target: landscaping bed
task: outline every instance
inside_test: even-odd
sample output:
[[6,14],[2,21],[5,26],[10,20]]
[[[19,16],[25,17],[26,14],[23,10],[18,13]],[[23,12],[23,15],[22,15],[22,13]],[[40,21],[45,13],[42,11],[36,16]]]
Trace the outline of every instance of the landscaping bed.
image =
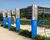
[[[32,38],[34,40],[50,40],[50,37],[47,37],[38,35],[34,38],[31,37],[31,32],[27,31],[29,30],[25,30],[19,29],[21,30],[16,30],[16,28],[12,26],[12,27],[8,30],[13,31],[17,33],[19,33],[19,35],[21,35],[25,37]],[[5,27],[6,28],[8,28],[7,24]]]

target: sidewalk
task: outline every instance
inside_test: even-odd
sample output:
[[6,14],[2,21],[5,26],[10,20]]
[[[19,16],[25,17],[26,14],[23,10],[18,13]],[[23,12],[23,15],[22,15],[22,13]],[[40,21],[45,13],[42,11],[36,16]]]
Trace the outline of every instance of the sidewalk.
[[33,40],[29,38],[27,38],[22,36],[17,33],[10,31],[7,29],[0,27],[0,40]]

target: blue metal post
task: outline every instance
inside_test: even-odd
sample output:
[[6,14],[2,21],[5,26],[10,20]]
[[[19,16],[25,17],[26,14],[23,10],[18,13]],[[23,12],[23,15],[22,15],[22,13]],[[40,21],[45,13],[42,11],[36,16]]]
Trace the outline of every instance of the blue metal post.
[[38,6],[34,5],[32,7],[32,38],[36,37],[37,33],[37,7]]
[[32,20],[32,38],[36,37],[37,33],[37,20]]
[[6,25],[6,17],[3,16],[3,24],[5,28]]
[[6,25],[6,15],[4,11],[3,13],[3,22],[4,28]]
[[8,17],[8,28],[11,28],[11,17]]
[[16,30],[20,30],[20,18],[16,18]]
[[9,9],[8,14],[8,28],[11,28],[12,24],[11,26],[11,14]]
[[16,9],[16,30],[20,30],[20,10],[18,9]]

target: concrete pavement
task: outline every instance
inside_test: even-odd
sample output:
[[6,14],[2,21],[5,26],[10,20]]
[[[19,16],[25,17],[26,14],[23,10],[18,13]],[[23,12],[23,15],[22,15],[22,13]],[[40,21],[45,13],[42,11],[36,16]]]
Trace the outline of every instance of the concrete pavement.
[[27,38],[22,36],[15,32],[9,31],[8,29],[1,27],[0,28],[0,40],[33,40],[31,38]]

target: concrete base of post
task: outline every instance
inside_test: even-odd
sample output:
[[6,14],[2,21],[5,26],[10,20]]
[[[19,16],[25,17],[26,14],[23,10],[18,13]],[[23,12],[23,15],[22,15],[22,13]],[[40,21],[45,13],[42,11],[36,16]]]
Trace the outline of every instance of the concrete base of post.
[[20,18],[16,18],[16,30],[20,30]]
[[37,20],[32,20],[32,38],[36,37],[37,33]]

